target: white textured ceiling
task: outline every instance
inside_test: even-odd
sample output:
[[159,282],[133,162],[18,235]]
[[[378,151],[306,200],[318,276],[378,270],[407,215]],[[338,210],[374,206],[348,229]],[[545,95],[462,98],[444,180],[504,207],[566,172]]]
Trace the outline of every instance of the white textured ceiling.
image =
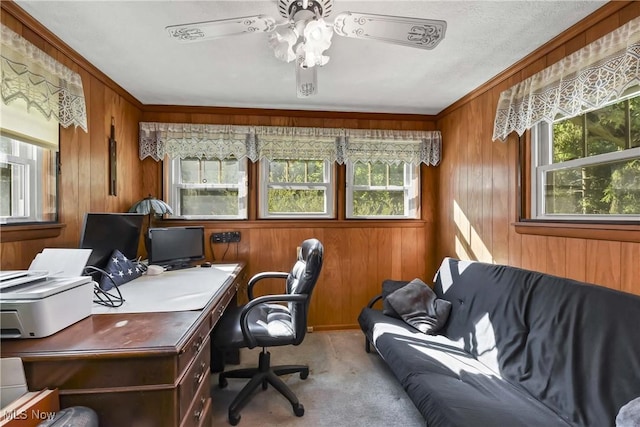
[[16,0],[17,4],[89,61],[144,104],[264,108],[395,113],[436,114],[603,5],[606,1],[335,1],[333,11],[328,21],[339,12],[348,11],[447,20],[446,37],[433,51],[334,36],[329,52],[330,62],[318,70],[319,94],[302,100],[296,97],[294,63],[285,63],[275,59],[264,32],[181,45],[170,38],[164,28],[169,25],[263,14],[272,16],[281,22],[275,1],[42,1]]

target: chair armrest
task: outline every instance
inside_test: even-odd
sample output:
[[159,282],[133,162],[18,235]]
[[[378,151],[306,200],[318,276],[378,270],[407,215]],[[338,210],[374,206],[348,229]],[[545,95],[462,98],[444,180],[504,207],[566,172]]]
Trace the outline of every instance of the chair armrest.
[[377,295],[371,299],[367,305],[368,308],[373,308],[373,307],[377,301],[382,300],[382,294],[379,294]]
[[310,297],[305,294],[277,294],[273,295],[266,295],[250,300],[243,308],[240,317],[240,324],[242,332],[248,344],[248,348],[253,348],[257,346],[256,338],[249,329],[248,324],[248,316],[249,312],[258,306],[265,303],[286,302],[292,302],[299,303],[307,301]]
[[271,278],[281,279],[285,279],[288,277],[288,273],[284,272],[263,272],[255,274],[248,282],[247,287],[248,300],[254,300],[253,293],[253,287],[261,280]]

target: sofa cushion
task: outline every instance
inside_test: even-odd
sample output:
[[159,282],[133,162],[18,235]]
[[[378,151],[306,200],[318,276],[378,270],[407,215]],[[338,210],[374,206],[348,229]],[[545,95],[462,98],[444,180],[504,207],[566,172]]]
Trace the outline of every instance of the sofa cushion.
[[598,426],[613,425],[617,413],[623,405],[640,395],[640,382],[637,377],[640,370],[640,343],[637,327],[640,316],[640,297],[602,287],[544,274],[507,266],[462,261],[446,258],[436,276],[434,290],[439,297],[451,301],[452,309],[447,323],[441,332],[453,341],[461,341],[465,350],[493,369],[503,378],[526,389],[531,395],[572,423],[579,425]]
[[431,370],[415,374],[407,378],[402,385],[426,421],[428,427],[467,427],[471,426],[494,427],[516,426],[525,427],[568,427],[570,424],[522,390],[516,388],[505,380],[489,375],[481,370],[475,372],[473,367],[465,364],[463,368],[446,362],[451,369],[448,373],[435,372]]
[[448,317],[451,306],[451,302],[441,299],[437,299],[435,294],[429,286],[419,279],[414,279],[406,285],[388,295],[387,300],[389,303],[405,322],[417,329],[423,333],[433,334],[442,328]]
[[464,351],[464,343],[453,341],[441,335],[424,335],[400,320],[385,316],[378,310],[366,308],[360,312],[359,321],[361,328],[404,388],[425,419],[428,426],[484,426],[565,426],[569,425],[543,405],[533,399],[522,389],[497,376],[492,370]]

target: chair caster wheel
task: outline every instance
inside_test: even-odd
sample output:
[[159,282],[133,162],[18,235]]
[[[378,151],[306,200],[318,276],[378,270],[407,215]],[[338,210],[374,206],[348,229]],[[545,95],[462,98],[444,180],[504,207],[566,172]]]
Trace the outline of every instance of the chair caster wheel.
[[239,422],[241,418],[241,417],[239,414],[229,413],[229,418],[228,416],[229,423],[233,426],[237,425]]
[[298,403],[298,404],[293,405],[293,409],[294,413],[297,417],[302,417],[304,414],[304,408],[302,404]]
[[300,379],[304,379],[303,380],[307,378],[309,374],[309,370],[307,368],[306,370],[302,370],[300,373]]
[[227,387],[228,383],[227,379],[223,377],[222,376],[219,380],[218,385],[220,389]]

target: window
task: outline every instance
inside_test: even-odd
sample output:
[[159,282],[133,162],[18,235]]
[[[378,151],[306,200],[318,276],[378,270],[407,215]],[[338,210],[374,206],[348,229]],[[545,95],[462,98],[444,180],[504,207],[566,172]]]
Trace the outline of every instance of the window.
[[288,160],[278,159],[280,160],[264,160],[260,162],[261,173],[260,204],[260,217],[265,218],[291,218],[295,217],[316,218],[334,218],[333,163],[328,161],[304,159]]
[[0,114],[2,118],[0,137],[0,224],[13,224],[57,221],[57,169],[59,137],[59,125],[55,119],[47,120],[36,108],[28,109],[26,102],[21,99],[16,99],[8,105],[0,102]]
[[169,192],[167,199],[169,204],[174,210],[174,217],[189,219],[247,219],[247,160],[225,159],[227,160],[188,158],[181,159],[177,158],[168,162]]
[[538,219],[569,220],[637,220],[640,213],[640,95],[579,116],[555,122],[551,125],[543,122],[532,129],[533,152],[532,159],[531,199],[532,217]]
[[419,218],[419,166],[402,162],[395,164],[360,162],[352,163],[347,163],[347,218]]

